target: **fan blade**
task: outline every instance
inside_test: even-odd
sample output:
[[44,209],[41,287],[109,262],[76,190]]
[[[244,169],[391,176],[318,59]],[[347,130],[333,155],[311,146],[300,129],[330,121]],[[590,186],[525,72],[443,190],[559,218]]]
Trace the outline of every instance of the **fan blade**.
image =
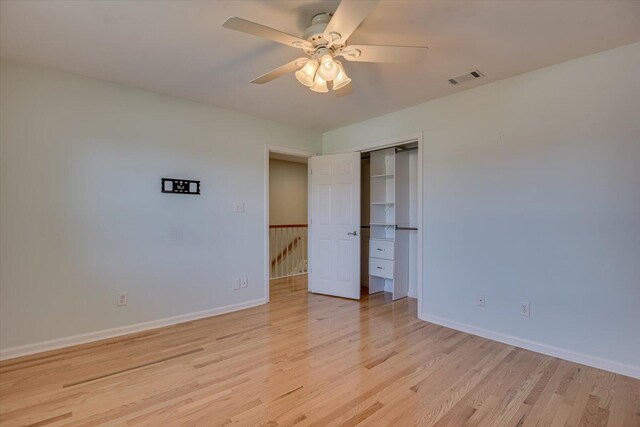
[[251,83],[258,84],[262,84],[267,83],[283,75],[297,70],[303,66],[305,62],[309,60],[309,58],[299,58],[294,60],[263,75],[251,81]]
[[386,63],[418,63],[422,61],[426,55],[427,47],[391,46],[357,45],[349,45],[339,53],[348,61]]
[[[376,5],[379,0],[342,0],[332,18],[326,28],[323,35],[326,40],[344,44],[357,27],[363,22],[366,17]],[[340,35],[339,41],[334,38],[331,33],[336,33]]]
[[311,43],[303,39],[257,23],[236,17],[230,17],[223,23],[223,27],[253,35],[280,43],[289,46],[297,48],[305,48],[312,49],[313,47]]
[[345,86],[337,90],[334,90],[334,94],[336,98],[339,98],[350,95],[353,93],[353,87],[351,83],[350,83]]

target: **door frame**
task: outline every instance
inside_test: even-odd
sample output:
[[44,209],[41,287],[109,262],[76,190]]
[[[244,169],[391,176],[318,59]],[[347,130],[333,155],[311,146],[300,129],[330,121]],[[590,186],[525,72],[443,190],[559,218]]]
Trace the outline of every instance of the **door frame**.
[[423,247],[424,232],[423,223],[423,157],[424,153],[423,138],[423,131],[395,137],[383,140],[331,151],[323,154],[335,154],[349,152],[360,152],[362,153],[392,147],[409,143],[418,143],[418,149],[418,227],[417,254],[417,277],[418,281],[417,286],[417,312],[422,313],[423,288],[424,280],[423,274],[424,270]]
[[[307,158],[319,155],[315,152],[275,145],[265,145],[264,156],[264,192],[265,196],[264,201],[264,257],[265,261],[264,265],[265,283],[264,281],[265,302],[268,303],[270,299],[270,268],[269,245],[269,177],[270,172],[269,167],[270,153],[275,153]],[[308,195],[309,193],[309,180],[308,182]]]

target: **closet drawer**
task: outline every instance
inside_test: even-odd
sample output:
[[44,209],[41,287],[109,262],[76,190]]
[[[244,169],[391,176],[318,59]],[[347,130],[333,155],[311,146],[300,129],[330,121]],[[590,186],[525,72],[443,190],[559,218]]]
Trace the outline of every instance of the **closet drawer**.
[[369,255],[374,258],[380,258],[384,259],[393,260],[394,258],[394,243],[385,241],[374,240],[370,240]]
[[373,276],[381,277],[389,279],[394,279],[393,268],[393,261],[375,258],[369,258],[369,274]]

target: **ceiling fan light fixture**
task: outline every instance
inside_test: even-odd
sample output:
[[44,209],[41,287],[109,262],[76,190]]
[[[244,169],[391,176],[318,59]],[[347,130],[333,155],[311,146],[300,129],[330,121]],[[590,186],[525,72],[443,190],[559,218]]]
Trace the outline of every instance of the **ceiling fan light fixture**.
[[320,65],[318,69],[318,74],[326,81],[330,81],[334,80],[339,73],[339,68],[333,58],[331,54],[327,53],[320,58]]
[[333,90],[338,90],[347,85],[351,82],[351,80],[347,75],[341,62],[339,61],[335,61],[339,70],[338,74],[337,75],[333,81]]
[[291,47],[302,49],[307,56],[287,63],[251,81],[252,84],[262,84],[267,83],[283,75],[293,72],[300,83],[315,92],[325,93],[332,89],[340,91],[337,98],[352,92],[349,85],[351,80],[347,75],[344,67],[336,58],[340,56],[348,61],[380,63],[418,63],[425,57],[427,47],[420,46],[353,45],[347,42],[350,37],[380,0],[340,0],[335,13],[319,13],[312,18],[310,26],[305,29],[301,38],[261,24],[233,16],[229,18],[223,23],[223,27],[276,42]]
[[313,86],[310,87],[311,90],[315,92],[321,93],[325,93],[329,91],[326,80],[325,80],[321,77],[319,72],[315,75]]
[[314,78],[316,74],[316,70],[318,69],[318,63],[315,59],[310,59],[301,69],[295,72],[295,76],[298,81],[305,86],[310,87],[314,86]]

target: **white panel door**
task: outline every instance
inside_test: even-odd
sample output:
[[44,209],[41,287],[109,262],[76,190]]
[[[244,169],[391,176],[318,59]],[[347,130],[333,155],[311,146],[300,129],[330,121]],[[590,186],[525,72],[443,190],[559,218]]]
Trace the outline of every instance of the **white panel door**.
[[311,157],[309,165],[310,171],[309,246],[310,250],[309,259],[309,288],[311,292],[355,299],[360,299],[360,177],[361,157],[359,152]]

